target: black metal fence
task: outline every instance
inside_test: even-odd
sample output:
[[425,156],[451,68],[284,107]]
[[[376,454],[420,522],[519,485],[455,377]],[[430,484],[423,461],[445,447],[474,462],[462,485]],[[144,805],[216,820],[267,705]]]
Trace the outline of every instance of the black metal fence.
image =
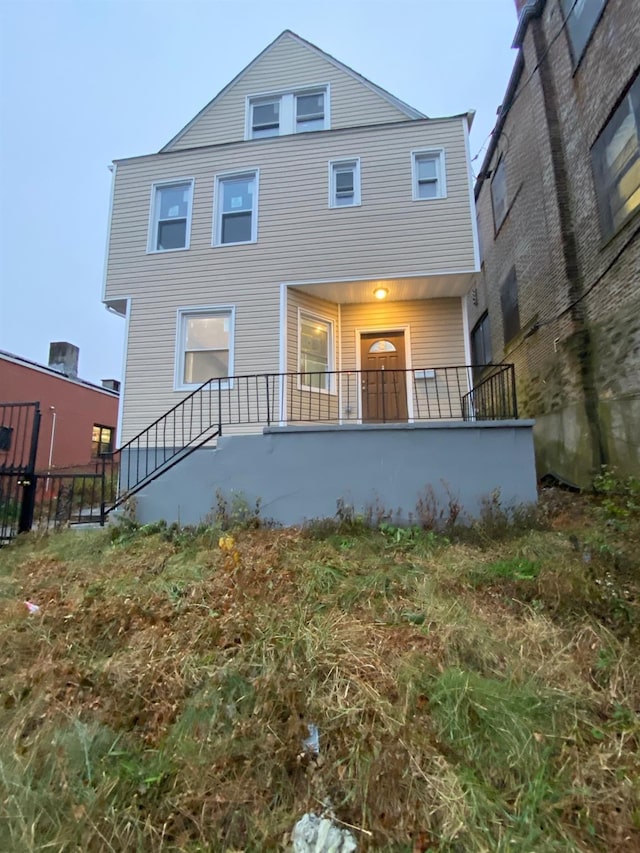
[[17,533],[30,530],[35,499],[35,480],[34,475],[40,423],[40,408],[37,402],[25,403],[0,403],[0,545],[12,539]]
[[[392,423],[440,420],[499,420],[517,417],[513,365],[464,366],[398,370],[355,370],[256,374],[215,379],[206,382],[114,453],[104,457],[105,514],[135,494],[143,484],[151,482],[197,448],[223,433],[225,428],[304,424]],[[481,369],[485,378],[474,386],[473,375]]]

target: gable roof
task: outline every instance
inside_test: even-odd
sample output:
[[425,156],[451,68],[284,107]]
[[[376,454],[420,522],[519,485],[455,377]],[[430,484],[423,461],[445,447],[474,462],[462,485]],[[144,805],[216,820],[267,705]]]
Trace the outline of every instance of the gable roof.
[[262,51],[246,66],[167,143],[161,148],[159,154],[168,151],[196,122],[201,116],[236,84],[260,60],[282,41],[287,38],[291,39],[320,56],[340,70],[354,78],[398,109],[411,119],[423,119],[428,117],[346,65],[290,30],[285,30]]

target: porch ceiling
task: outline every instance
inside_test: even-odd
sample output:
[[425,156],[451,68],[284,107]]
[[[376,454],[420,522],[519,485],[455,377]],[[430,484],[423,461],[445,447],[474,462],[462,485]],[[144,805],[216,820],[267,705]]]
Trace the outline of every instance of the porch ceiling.
[[473,272],[396,278],[374,278],[363,280],[347,280],[335,282],[308,282],[292,283],[288,285],[313,296],[340,304],[369,303],[375,301],[373,292],[376,288],[383,287],[389,291],[385,301],[406,301],[465,296],[471,287]]

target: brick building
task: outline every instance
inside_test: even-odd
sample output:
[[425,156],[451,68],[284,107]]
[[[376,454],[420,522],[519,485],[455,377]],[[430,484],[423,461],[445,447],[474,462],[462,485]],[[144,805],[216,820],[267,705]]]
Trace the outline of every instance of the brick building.
[[520,18],[513,45],[519,52],[475,188],[482,261],[467,307],[475,363],[515,362],[521,415],[536,418],[535,437],[538,476],[551,472],[584,487],[601,464],[615,465],[623,473],[640,475],[640,97],[640,0],[516,0]]
[[[0,426],[18,433],[25,428],[14,419],[19,416],[1,404],[10,403],[39,402],[41,417],[36,464],[37,471],[69,469],[86,469],[94,465],[101,453],[115,449],[115,440],[119,398],[119,381],[104,379],[102,387],[78,378],[77,373],[79,351],[76,346],[66,343],[52,343],[50,349],[49,366],[41,365],[11,353],[0,351]],[[24,464],[27,458],[20,458],[17,462]]]

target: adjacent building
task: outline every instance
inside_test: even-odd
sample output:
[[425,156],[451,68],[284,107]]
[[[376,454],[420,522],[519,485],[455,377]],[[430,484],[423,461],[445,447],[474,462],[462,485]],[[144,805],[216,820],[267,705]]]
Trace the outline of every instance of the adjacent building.
[[31,422],[26,423],[25,408],[14,404],[39,403],[40,423],[35,469],[40,472],[74,469],[89,470],[104,456],[115,448],[119,398],[119,381],[104,379],[102,387],[78,378],[78,348],[66,342],[51,343],[48,365],[42,365],[12,353],[0,351],[0,466],[4,455],[11,458],[15,464],[26,464],[31,444]]
[[623,474],[640,474],[640,78],[640,2],[633,0],[519,0],[519,23],[514,43],[519,53],[475,188],[482,263],[468,305],[474,363],[513,362],[516,367],[519,408],[522,415],[534,418],[538,475],[552,474],[585,487],[602,464],[615,465]]

